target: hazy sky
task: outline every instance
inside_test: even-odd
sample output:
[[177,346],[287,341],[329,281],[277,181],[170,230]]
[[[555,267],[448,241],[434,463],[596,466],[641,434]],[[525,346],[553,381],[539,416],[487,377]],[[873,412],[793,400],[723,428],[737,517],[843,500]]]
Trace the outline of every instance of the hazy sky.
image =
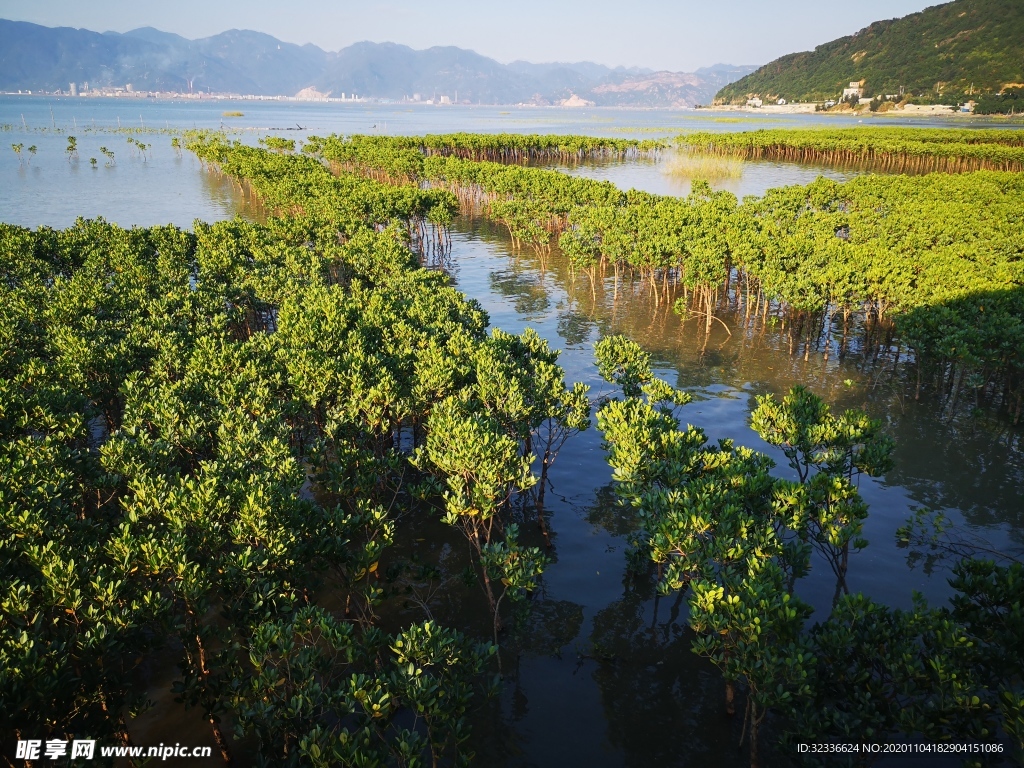
[[937,3],[924,0],[597,0],[517,0],[513,3],[483,0],[163,0],[0,0],[0,18],[29,21],[49,26],[69,26],[122,32],[141,26],[152,26],[191,38],[204,37],[232,28],[256,29],[293,43],[311,43],[332,51],[361,40],[399,42],[419,49],[442,44],[468,48],[506,63],[519,58],[534,62],[591,60],[600,63],[688,71],[715,63],[762,64],[786,53],[811,49],[816,45],[857,31],[873,21],[906,15]]

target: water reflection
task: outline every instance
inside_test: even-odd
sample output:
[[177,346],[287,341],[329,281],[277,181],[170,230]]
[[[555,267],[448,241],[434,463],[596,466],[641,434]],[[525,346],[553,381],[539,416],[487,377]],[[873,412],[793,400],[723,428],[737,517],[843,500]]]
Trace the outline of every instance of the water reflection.
[[590,637],[592,653],[585,662],[600,688],[610,743],[623,751],[625,766],[739,766],[749,763],[738,748],[740,721],[724,714],[724,688],[720,674],[707,662],[691,652],[693,634],[685,627],[686,609],[681,593],[666,599],[653,596],[653,583],[645,579],[636,584],[627,584],[622,597],[597,613]]
[[496,272],[490,274],[490,282],[493,292],[512,299],[516,311],[527,319],[543,316],[550,306],[549,298],[541,282],[536,276],[520,272]]

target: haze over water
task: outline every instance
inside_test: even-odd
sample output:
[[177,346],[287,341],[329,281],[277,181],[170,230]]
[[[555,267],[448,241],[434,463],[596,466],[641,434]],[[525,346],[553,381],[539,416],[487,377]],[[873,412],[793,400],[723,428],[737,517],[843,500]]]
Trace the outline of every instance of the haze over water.
[[[694,394],[694,402],[683,409],[682,419],[704,428],[712,440],[727,436],[772,456],[786,475],[783,455],[762,442],[747,424],[756,396],[804,383],[837,408],[862,407],[881,419],[897,441],[896,468],[882,481],[863,480],[861,489],[871,509],[865,532],[871,546],[851,558],[849,586],[898,607],[909,607],[913,589],[937,603],[948,595],[946,566],[911,568],[894,534],[916,506],[938,509],[1003,549],[1020,551],[1024,529],[1022,431],[992,413],[943,421],[930,399],[915,403],[900,380],[859,357],[790,356],[776,331],[743,329],[741,318],[723,315],[733,335],[716,326],[707,341],[697,323],[686,324],[640,289],[619,293],[571,275],[558,251],[543,262],[529,250],[515,254],[501,228],[461,216],[454,227],[450,272],[459,289],[480,302],[495,326],[514,333],[531,326],[562,352],[567,379],[590,383],[594,395],[610,390],[593,368],[593,344],[608,333],[625,333],[651,352],[660,376]],[[628,520],[609,493],[610,475],[595,427],[567,444],[552,469],[548,501],[555,562],[545,574],[523,650],[501,703],[501,719],[480,715],[478,747],[488,765],[672,765],[682,758],[709,765],[742,764],[729,725],[719,715],[720,683],[709,665],[691,654],[683,605],[673,597],[656,600],[650,585],[625,578]],[[78,216],[106,218],[123,226],[213,221],[251,213],[237,186],[207,171],[186,151],[178,158],[166,133],[139,132],[134,138],[153,145],[147,160],[131,152],[123,129],[229,128],[247,143],[270,131],[293,138],[332,133],[418,134],[455,132],[577,133],[650,139],[683,131],[857,125],[858,118],[800,115],[761,118],[709,112],[424,107],[215,101],[210,103],[0,97],[0,121],[10,142],[38,145],[37,155],[21,165],[7,146],[0,153],[0,221],[27,226],[68,227]],[[852,173],[783,163],[746,164],[741,177],[714,184],[741,197],[786,184],[807,184],[822,173],[841,181]],[[688,183],[667,178],[661,161],[577,165],[569,171],[663,194],[686,194]],[[457,547],[459,539],[437,523],[404,533],[398,549]],[[822,611],[830,605],[834,583],[824,562],[814,562],[815,573],[801,584],[801,595]],[[203,730],[194,713],[182,712],[169,723],[141,722],[150,739],[182,740],[184,730]],[[473,622],[480,595],[454,591],[438,614],[441,622]],[[68,134],[78,137],[79,161],[69,162],[64,152]],[[906,118],[874,118],[865,123],[906,125]],[[115,151],[116,164],[107,166],[99,146]],[[241,118],[222,118],[222,111],[243,110]],[[951,119],[911,124],[962,125]],[[422,618],[411,612],[392,620]]]

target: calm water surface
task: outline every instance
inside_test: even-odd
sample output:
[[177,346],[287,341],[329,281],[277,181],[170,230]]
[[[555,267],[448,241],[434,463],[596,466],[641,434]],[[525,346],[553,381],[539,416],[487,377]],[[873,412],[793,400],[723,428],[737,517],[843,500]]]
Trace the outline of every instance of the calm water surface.
[[[704,428],[710,438],[729,437],[773,456],[785,476],[784,458],[748,428],[755,396],[805,383],[838,408],[861,407],[884,420],[897,441],[896,467],[886,478],[861,483],[872,512],[865,531],[871,546],[851,559],[849,585],[897,607],[909,607],[915,589],[935,603],[948,597],[947,565],[924,568],[896,546],[894,533],[914,508],[942,509],[961,526],[1005,550],[1020,551],[1024,521],[1021,431],[990,415],[944,422],[932,401],[908,399],[901,379],[852,354],[844,360],[791,356],[775,330],[743,329],[739,318],[723,313],[733,336],[716,326],[709,339],[639,289],[633,295],[573,278],[557,251],[542,262],[530,252],[514,254],[501,230],[465,216],[456,222],[450,271],[458,287],[489,311],[492,325],[514,333],[531,326],[558,348],[569,379],[588,382],[594,394],[609,391],[593,367],[593,344],[607,333],[627,333],[652,354],[660,375],[695,395],[681,418]],[[652,581],[625,572],[629,519],[614,503],[600,436],[594,429],[568,443],[553,467],[547,501],[554,563],[546,573],[526,626],[514,631],[506,664],[507,685],[501,698],[476,713],[475,746],[486,766],[609,766],[743,765],[742,753],[736,749],[739,725],[723,716],[721,679],[713,668],[690,652],[685,603],[675,596],[656,599]],[[69,226],[77,216],[103,216],[124,226],[225,219],[248,211],[232,185],[202,170],[193,156],[176,157],[167,134],[141,133],[136,137],[153,146],[147,159],[131,155],[125,134],[110,132],[118,123],[166,129],[220,126],[222,110],[240,108],[246,117],[222,121],[253,141],[259,129],[305,128],[309,132],[367,132],[412,133],[466,131],[562,132],[620,136],[666,135],[685,129],[733,130],[760,127],[856,124],[856,119],[795,116],[765,119],[656,111],[398,107],[358,105],[207,104],[113,100],[58,100],[0,97],[0,118],[10,142],[38,145],[30,166],[5,147],[0,156],[0,220],[30,226]],[[207,729],[194,714],[177,708],[166,689],[175,671],[155,659],[139,672],[160,705],[132,725],[139,743],[208,741]],[[417,557],[455,575],[465,566],[465,542],[436,520],[404,520],[393,557]],[[665,194],[687,194],[689,181],[668,177],[660,161],[583,164],[568,171]],[[749,163],[740,177],[714,185],[742,196],[785,184],[807,183],[822,173],[841,180],[850,173],[782,163]],[[483,598],[476,590],[422,588],[438,620],[488,634]],[[829,607],[835,583],[823,561],[798,589],[823,614]],[[384,621],[393,625],[423,618],[417,608],[395,606]],[[80,160],[69,163],[63,152],[68,131],[78,137]],[[105,167],[100,145],[115,151],[117,165]],[[543,544],[533,525],[525,533]]]

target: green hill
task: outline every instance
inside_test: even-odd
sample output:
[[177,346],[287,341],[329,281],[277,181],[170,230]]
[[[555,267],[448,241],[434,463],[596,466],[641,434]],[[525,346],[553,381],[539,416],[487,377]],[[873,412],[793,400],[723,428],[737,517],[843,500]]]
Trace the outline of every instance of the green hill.
[[898,19],[876,22],[857,33],[819,46],[813,51],[785,55],[718,91],[715,103],[742,103],[750,96],[806,102],[838,98],[850,82],[863,80],[864,97],[902,93],[922,103],[946,103],[959,101],[965,96],[999,92],[1008,85],[1024,83],[1024,0],[957,0]]

